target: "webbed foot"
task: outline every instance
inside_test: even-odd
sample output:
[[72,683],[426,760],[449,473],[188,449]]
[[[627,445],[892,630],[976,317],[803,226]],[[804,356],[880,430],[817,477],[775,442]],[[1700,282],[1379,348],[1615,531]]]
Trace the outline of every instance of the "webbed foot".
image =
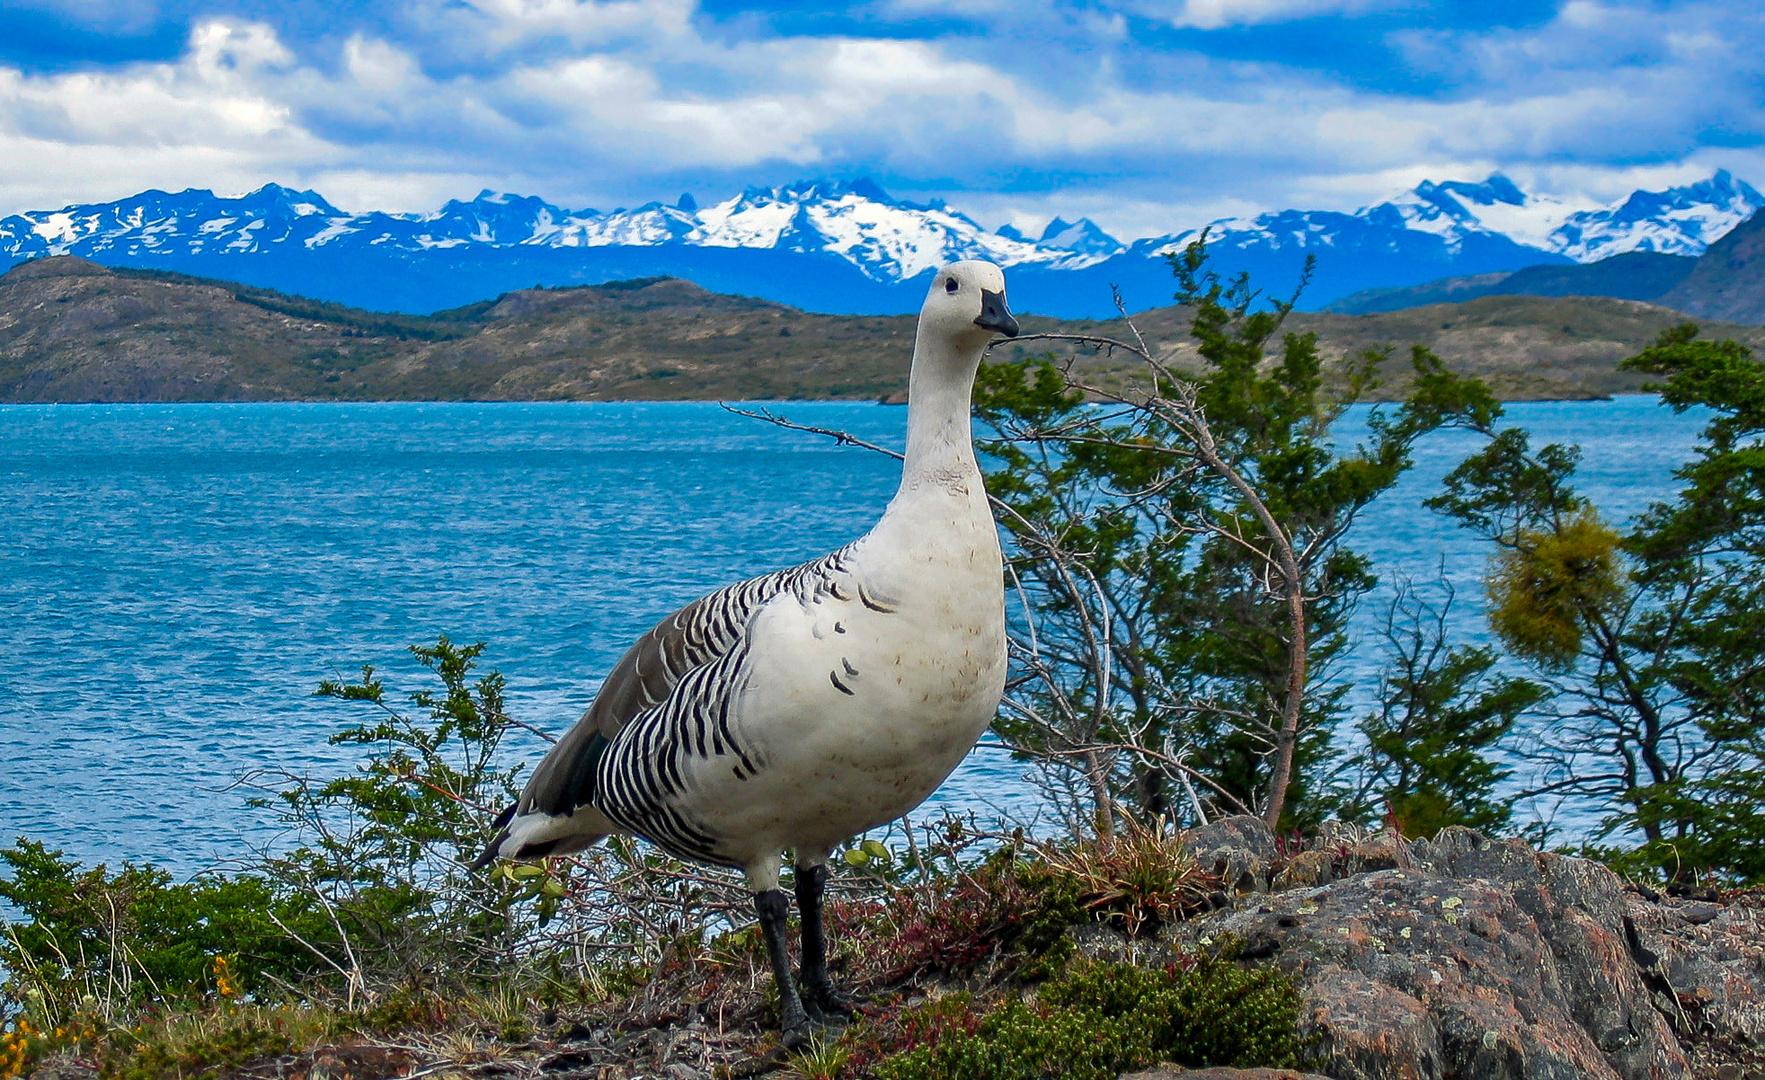
[[834,1025],[841,1026],[858,1016],[865,1015],[867,1011],[863,1003],[855,997],[837,989],[830,983],[819,985],[805,985],[802,990],[802,999],[811,1019]]

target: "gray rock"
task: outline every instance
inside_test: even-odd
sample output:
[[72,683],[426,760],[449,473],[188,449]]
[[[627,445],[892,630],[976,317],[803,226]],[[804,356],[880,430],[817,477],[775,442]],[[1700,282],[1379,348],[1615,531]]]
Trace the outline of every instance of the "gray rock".
[[[1709,1037],[1755,1048],[1765,1057],[1765,908],[1735,904],[1721,906],[1707,919],[1702,904],[1657,903],[1632,895],[1626,912],[1636,943],[1637,960],[1651,978],[1658,980],[1657,989],[1679,1007],[1686,1034]],[[1694,910],[1696,918],[1687,918],[1688,909]]]
[[1273,834],[1258,817],[1236,816],[1221,819],[1187,831],[1181,841],[1201,868],[1217,874],[1228,893],[1267,892],[1271,867],[1279,853]]
[[1307,1012],[1305,1024],[1337,1080],[1480,1080],[1484,1078],[1661,1080],[1687,1075],[1688,1064],[1670,1023],[1650,1002],[1655,987],[1633,957],[1625,922],[1631,903],[1620,880],[1596,863],[1536,852],[1520,841],[1493,841],[1467,829],[1448,829],[1436,838],[1376,857],[1408,866],[1354,873],[1346,857],[1336,868],[1352,872],[1334,883],[1241,900],[1237,909],[1206,914],[1169,930],[1179,947],[1206,948],[1240,938],[1248,955],[1265,956],[1301,983]]
[[49,1056],[39,1063],[30,1075],[28,1080],[96,1080],[100,1071],[95,1064],[61,1052]]

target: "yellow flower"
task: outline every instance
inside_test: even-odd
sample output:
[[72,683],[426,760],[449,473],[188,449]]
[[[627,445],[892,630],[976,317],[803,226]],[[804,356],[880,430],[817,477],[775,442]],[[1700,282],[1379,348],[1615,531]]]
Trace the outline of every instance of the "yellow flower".
[[238,988],[231,978],[231,966],[229,961],[225,956],[217,955],[213,961],[213,970],[217,994],[224,999],[231,999],[239,996]]

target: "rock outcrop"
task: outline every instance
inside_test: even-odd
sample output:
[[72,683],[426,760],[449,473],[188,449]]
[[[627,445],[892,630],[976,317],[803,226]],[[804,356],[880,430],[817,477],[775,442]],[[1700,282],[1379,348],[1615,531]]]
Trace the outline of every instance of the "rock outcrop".
[[1482,1080],[1486,1078],[1636,1080],[1765,1078],[1765,904],[1720,903],[1715,896],[1665,897],[1632,887],[1598,863],[1533,850],[1521,840],[1492,840],[1467,829],[1447,829],[1433,840],[1408,843],[1390,834],[1337,837],[1285,855],[1259,821],[1239,817],[1191,832],[1186,844],[1203,866],[1218,871],[1229,893],[1220,909],[1169,928],[1150,950],[1196,951],[1239,941],[1241,957],[1273,964],[1298,979],[1322,1072],[1338,1080]]

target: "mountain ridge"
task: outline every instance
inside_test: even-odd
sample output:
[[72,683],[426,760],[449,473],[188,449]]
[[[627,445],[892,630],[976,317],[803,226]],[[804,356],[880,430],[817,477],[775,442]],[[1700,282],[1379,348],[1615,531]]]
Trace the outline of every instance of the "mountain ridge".
[[1606,207],[1579,207],[1527,194],[1500,173],[1482,182],[1424,182],[1411,192],[1355,212],[1282,210],[1123,243],[1087,219],[1053,218],[1034,240],[1009,225],[991,232],[945,202],[896,200],[872,180],[806,180],[770,188],[754,186],[707,206],[690,196],[607,211],[563,208],[536,196],[485,191],[424,214],[346,213],[315,192],[272,184],[233,198],[194,188],[176,194],[152,189],[118,201],[14,214],[0,220],[0,266],[52,255],[76,255],[109,265],[173,270],[380,310],[419,313],[462,304],[529,284],[568,285],[659,275],[687,277],[719,292],[750,294],[826,313],[887,314],[915,311],[930,273],[955,258],[986,258],[1012,271],[1014,304],[1062,317],[1108,317],[1118,294],[1131,311],[1170,302],[1173,285],[1165,257],[1207,231],[1215,267],[1225,273],[1249,272],[1261,286],[1279,292],[1297,282],[1307,256],[1318,257],[1317,274],[1301,301],[1313,309],[1369,288],[1411,287],[1437,278],[1514,271],[1533,265],[1569,265],[1628,251],[1695,254],[1765,203],[1765,195],[1721,171],[1705,181],[1660,192],[1639,192]]
[[1660,297],[1660,302],[1701,318],[1717,318],[1746,323],[1765,323],[1765,213],[1760,213],[1730,231],[1711,245],[1684,279]]

